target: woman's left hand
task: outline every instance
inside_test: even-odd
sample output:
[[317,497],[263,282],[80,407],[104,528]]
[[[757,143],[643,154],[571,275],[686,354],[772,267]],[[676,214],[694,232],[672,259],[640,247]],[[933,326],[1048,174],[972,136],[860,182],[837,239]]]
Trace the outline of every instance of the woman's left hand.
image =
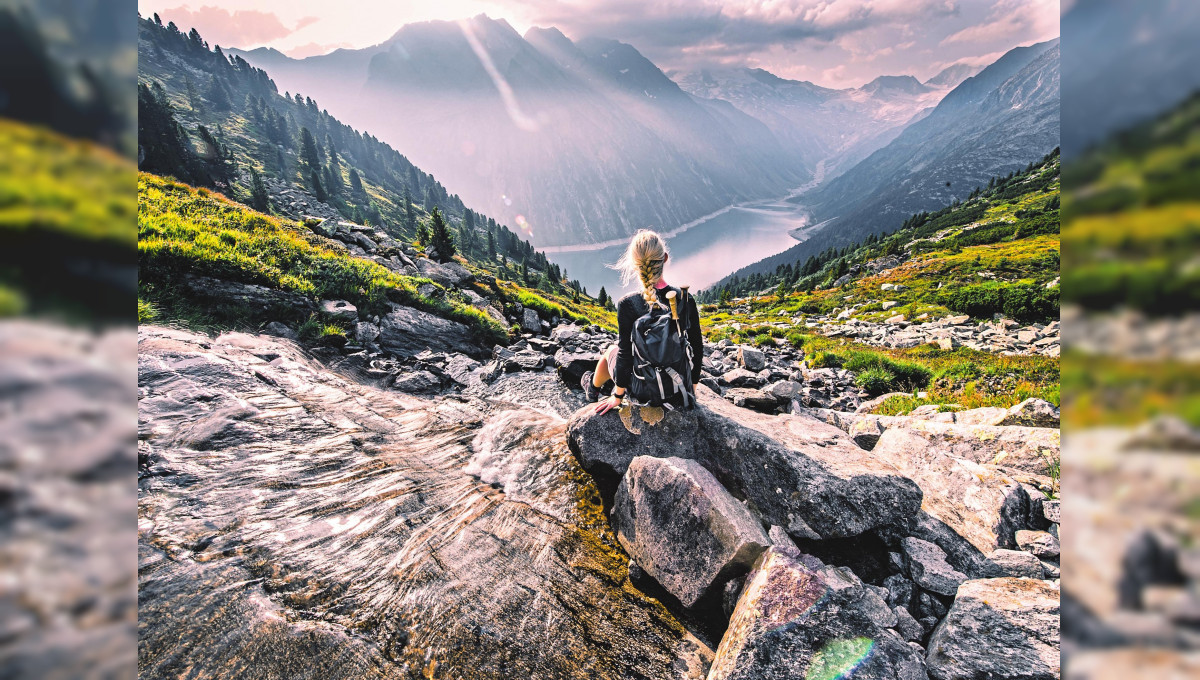
[[612,395],[598,402],[594,411],[599,414],[603,414],[612,409],[620,406],[622,398],[616,395]]

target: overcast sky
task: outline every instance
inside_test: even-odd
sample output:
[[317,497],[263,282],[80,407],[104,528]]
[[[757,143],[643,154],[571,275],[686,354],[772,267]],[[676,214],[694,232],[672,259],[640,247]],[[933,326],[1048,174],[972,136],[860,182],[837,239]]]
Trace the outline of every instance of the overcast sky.
[[912,74],[924,80],[956,61],[988,64],[1009,49],[1059,36],[1060,0],[782,0],[719,2],[707,0],[356,0],[334,3],[324,0],[139,0],[139,11],[147,18],[157,11],[164,22],[173,20],[185,31],[195,26],[211,44],[245,48],[270,46],[296,57],[327,53],[338,47],[364,47],[384,41],[404,24],[435,19],[457,20],[481,13],[506,20],[521,33],[532,26],[555,26],[574,39],[590,36],[614,38],[631,44],[666,71],[721,65],[760,67],[786,78],[808,80],[827,87],[855,87],[882,75]]

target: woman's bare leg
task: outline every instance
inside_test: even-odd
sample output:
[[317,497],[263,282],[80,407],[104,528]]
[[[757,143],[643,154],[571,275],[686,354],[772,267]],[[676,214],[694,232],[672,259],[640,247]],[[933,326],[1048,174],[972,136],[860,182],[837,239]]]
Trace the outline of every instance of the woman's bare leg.
[[599,360],[593,376],[593,387],[600,388],[612,378],[612,364],[615,363],[615,352],[616,346],[615,345],[604,353]]

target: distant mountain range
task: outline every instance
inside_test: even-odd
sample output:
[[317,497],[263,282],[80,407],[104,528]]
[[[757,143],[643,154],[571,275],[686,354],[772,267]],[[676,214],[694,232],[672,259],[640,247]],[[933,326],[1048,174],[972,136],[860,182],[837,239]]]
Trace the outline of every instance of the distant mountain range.
[[974,68],[956,64],[924,84],[909,76],[883,76],[860,88],[836,90],[784,79],[754,68],[666,74],[629,44],[598,38],[571,40],[555,28],[532,28],[522,37],[505,22],[480,15],[466,22],[429,22],[407,25],[381,45],[296,60],[270,49],[231,52],[268,71],[281,88],[311,96],[354,125],[368,129],[447,181],[469,202],[528,227],[527,236],[540,246],[583,244],[622,238],[641,228],[671,229],[735,203],[783,196],[811,179],[817,164],[824,160],[826,176],[842,171],[892,140],[904,127],[931,110],[945,94]]
[[839,176],[801,198],[813,211],[814,221],[826,224],[803,242],[785,252],[763,260],[736,273],[744,278],[749,273],[773,271],[778,265],[797,262],[831,247],[840,247],[862,239],[871,234],[894,230],[915,213],[934,210],[966,196],[976,187],[986,185],[990,178],[1025,168],[1059,145],[1059,94],[1060,86],[1059,43],[1058,39],[1014,49],[974,76],[966,79],[942,99],[935,109],[900,132],[894,140]]
[[467,201],[529,228],[527,235],[540,245],[587,243],[622,237],[644,227],[672,228],[735,202],[783,195],[811,177],[811,166],[759,121],[724,102],[705,101],[688,95],[632,47],[620,42],[594,39],[573,42],[555,29],[532,29],[523,38],[505,22],[480,16],[464,23],[430,22],[405,26],[385,43],[361,50],[340,50],[324,56],[295,61],[268,49],[235,54],[269,71],[282,88],[312,96],[355,125],[373,131],[421,165],[446,178]]
[[906,126],[934,107],[947,92],[979,69],[965,64],[955,64],[923,84],[911,76],[882,76],[859,88],[838,90],[818,86],[810,82],[784,79],[761,69],[745,68],[713,69],[671,74],[683,89],[696,97],[728,101],[744,112],[764,122],[777,137],[786,141],[811,165],[825,159],[827,177],[832,177],[888,143]]

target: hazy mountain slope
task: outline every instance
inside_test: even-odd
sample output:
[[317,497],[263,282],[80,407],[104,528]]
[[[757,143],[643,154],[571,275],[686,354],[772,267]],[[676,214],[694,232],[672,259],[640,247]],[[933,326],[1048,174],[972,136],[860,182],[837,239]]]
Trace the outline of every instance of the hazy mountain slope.
[[1057,39],[1034,46],[1014,49],[977,75],[964,81],[944,98],[930,114],[906,128],[895,140],[834,180],[802,198],[812,208],[817,221],[833,220],[803,243],[746,269],[747,273],[772,271],[779,265],[802,260],[833,246],[840,247],[874,233],[897,229],[911,214],[934,209],[967,196],[975,187],[985,185],[990,178],[1023,168],[1059,145],[1059,49]]
[[982,68],[962,63],[957,63],[947,67],[931,78],[923,83],[927,86],[932,87],[943,87],[952,88],[956,87],[968,78],[977,74]]
[[[170,125],[182,125],[185,145],[204,151],[184,155],[205,156],[203,180],[229,197],[266,212],[297,219],[304,215],[348,220],[380,229],[390,237],[411,245],[428,226],[435,207],[453,231],[458,253],[467,262],[499,277],[539,286],[544,293],[582,293],[578,282],[565,283],[565,273],[523,239],[518,223],[512,229],[485,214],[468,208],[458,195],[371,134],[350,128],[309,99],[281,96],[270,75],[235,56],[229,58],[184,34],[145,19],[139,22],[139,78],[169,112]],[[155,155],[162,145],[151,139],[142,139],[143,169],[188,181],[192,176]],[[314,170],[304,156],[304,131],[311,135],[319,168]],[[261,175],[268,195],[256,201],[252,172]],[[201,130],[209,131],[219,148],[217,154],[210,153]],[[147,135],[158,128],[149,125],[152,117],[144,114],[139,121]]]
[[[251,63],[269,64],[280,87],[320,98],[340,117],[370,130],[458,188],[464,200],[511,221],[521,214],[531,227],[530,237],[540,245],[592,242],[622,237],[644,227],[670,228],[740,200],[780,196],[811,176],[805,161],[760,122],[694,100],[628,44],[592,38],[575,44],[553,29],[534,29],[523,38],[504,22],[479,16],[464,24],[474,37],[474,47],[461,26],[448,21],[407,25],[381,46],[295,61],[256,51],[242,54]],[[504,80],[499,89],[488,68]],[[491,66],[482,63],[475,48],[487,56]]]

